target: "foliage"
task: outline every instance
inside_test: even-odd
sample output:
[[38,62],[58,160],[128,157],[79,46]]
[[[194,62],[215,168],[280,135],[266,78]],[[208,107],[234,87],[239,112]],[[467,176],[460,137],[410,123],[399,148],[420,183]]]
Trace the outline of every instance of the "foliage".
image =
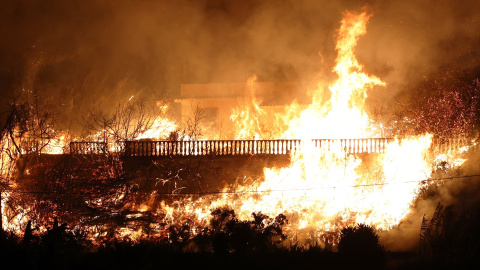
[[281,214],[274,218],[270,218],[260,212],[256,213],[252,213],[253,221],[240,221],[236,216],[233,210],[223,208],[219,208],[212,211],[211,227],[211,231],[213,239],[213,248],[216,253],[223,254],[230,252],[237,252],[242,253],[260,251],[266,251],[270,250],[287,238],[282,232],[282,228],[287,222],[285,215]]
[[205,133],[204,121],[207,116],[204,108],[197,105],[196,106],[192,106],[191,111],[192,111],[183,124],[183,128],[177,132],[177,140],[196,140],[201,138]]
[[[7,220],[15,217],[22,209],[19,205],[18,201],[21,193],[17,192],[12,192],[15,185],[18,184],[18,175],[14,175],[15,171],[20,171],[20,175],[25,170],[27,162],[20,162],[37,156],[56,139],[58,134],[54,128],[56,120],[56,115],[51,106],[45,99],[34,92],[23,90],[16,98],[9,103],[8,107],[4,108],[1,128],[0,133],[0,201],[6,205],[6,208],[0,208],[8,213]],[[3,220],[4,212],[0,211],[0,234],[3,229]],[[20,156],[26,154],[34,154],[21,159]]]
[[406,95],[397,101],[392,117],[388,125],[392,127],[391,134],[396,135],[422,134],[426,132],[437,135],[441,138],[447,138],[454,134],[468,136],[476,135],[479,130],[480,118],[480,80],[476,79],[470,82],[454,80],[448,78],[444,78],[439,80],[427,80],[415,89],[411,91],[412,95]]
[[164,127],[155,127],[156,120],[163,118],[166,112],[164,109],[158,109],[156,106],[146,102],[142,99],[137,100],[129,100],[117,105],[112,112],[108,112],[103,109],[92,109],[86,117],[84,117],[84,127],[89,134],[96,134],[96,140],[111,141],[118,144],[124,141],[132,140],[136,139],[145,132],[155,128],[158,129]]
[[338,244],[338,251],[349,259],[348,263],[357,268],[366,269],[382,269],[385,259],[385,249],[378,243],[379,237],[375,232],[375,229],[365,224],[357,224],[359,225],[345,227],[341,230],[339,243]]
[[23,237],[16,236],[12,233],[8,233],[0,243],[0,259],[4,267],[13,267],[17,269],[72,269],[82,256],[92,251],[92,243],[86,238],[86,234],[80,230],[75,228],[71,228],[65,223],[60,225],[56,219],[55,220],[52,227],[46,226],[44,231],[40,232],[38,228],[31,228],[31,221],[25,228],[25,232]]
[[449,268],[467,266],[471,268],[475,265],[479,266],[478,257],[480,254],[480,234],[477,227],[480,223],[480,210],[477,205],[473,208],[458,207],[454,205],[445,206],[439,202],[431,219],[423,218],[420,235],[419,258],[420,262],[435,268]]

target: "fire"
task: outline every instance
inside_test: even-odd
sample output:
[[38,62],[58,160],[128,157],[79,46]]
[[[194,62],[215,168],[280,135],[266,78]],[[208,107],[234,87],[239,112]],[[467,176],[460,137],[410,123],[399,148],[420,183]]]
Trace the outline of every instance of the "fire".
[[258,102],[255,96],[255,86],[254,84],[257,79],[256,75],[248,79],[247,84],[248,90],[246,96],[247,104],[241,104],[242,106],[233,109],[232,116],[231,114],[230,118],[235,124],[235,139],[254,138],[258,139],[261,135],[258,133],[265,129],[262,126],[261,119],[266,116],[266,112],[260,107]]
[[44,148],[40,151],[43,153],[52,154],[62,154],[67,153],[66,149],[69,141],[70,141],[70,137],[68,133],[58,132],[59,133],[56,137],[51,139],[48,143],[46,143]]
[[320,84],[314,92],[312,103],[308,109],[302,111],[299,117],[290,121],[289,128],[284,134],[284,137],[305,139],[310,138],[343,138],[382,137],[383,134],[378,134],[376,127],[366,114],[364,108],[364,103],[367,96],[367,90],[377,85],[382,86],[386,85],[379,78],[362,73],[363,66],[356,59],[354,53],[355,46],[359,37],[366,34],[366,24],[368,20],[372,15],[365,12],[358,14],[347,11],[338,31],[338,39],[336,47],[338,54],[336,61],[336,65],[333,70],[338,76],[337,80],[329,86],[331,97],[327,104],[321,97],[324,90],[324,85]]
[[157,107],[160,112],[153,120],[153,124],[146,130],[139,135],[136,139],[146,139],[146,138],[150,139],[154,138],[155,139],[159,139],[168,138],[169,134],[175,131],[178,127],[175,121],[169,119],[164,117],[169,109],[169,106],[161,103],[157,102]]
[[[263,110],[255,96],[255,75],[248,80],[247,99],[249,103],[234,109],[230,119],[236,123],[236,139],[266,138],[301,139],[300,151],[290,151],[290,166],[279,168],[264,168],[264,179],[239,179],[235,187],[227,187],[219,194],[197,198],[179,199],[171,204],[163,201],[157,206],[156,193],[138,205],[130,204],[126,207],[141,213],[155,210],[162,218],[162,224],[175,224],[191,218],[195,219],[196,224],[207,224],[212,209],[228,206],[241,218],[246,219],[254,212],[261,212],[271,217],[284,213],[290,221],[285,231],[291,239],[321,238],[327,232],[337,233],[343,226],[365,223],[381,229],[389,229],[396,225],[409,213],[410,205],[433,171],[435,164],[444,161],[459,166],[464,160],[458,159],[456,153],[451,152],[432,155],[430,150],[433,135],[428,134],[392,139],[381,152],[371,139],[357,146],[358,141],[346,141],[339,143],[340,139],[383,138],[382,126],[370,119],[364,108],[368,90],[374,87],[386,85],[380,78],[363,73],[363,66],[357,61],[354,52],[358,39],[366,33],[366,25],[372,14],[365,11],[360,13],[346,12],[338,32],[336,64],[332,70],[338,78],[330,84],[318,83],[317,88],[312,91],[312,102],[307,106],[301,106],[295,102],[290,105],[281,113]],[[160,108],[162,116],[153,118],[152,126],[138,133],[133,139],[165,139],[179,128],[176,123],[163,117],[168,106]],[[92,136],[93,141],[103,141],[111,151],[116,151],[122,142],[104,129]],[[42,150],[47,153],[63,153],[66,142],[72,140],[68,134],[62,134]],[[122,228],[118,230],[122,236],[128,235],[135,239],[142,237],[141,229]],[[334,140],[328,147],[315,144],[312,139],[330,139]],[[324,99],[324,93],[328,94],[329,100]],[[1,199],[4,206],[5,194]],[[158,232],[165,228],[158,226]],[[18,224],[23,224],[19,218]]]
[[170,120],[166,118],[160,117],[155,117],[154,122],[151,127],[139,135],[136,139],[150,139],[154,138],[159,139],[167,138],[171,132],[174,132],[177,128],[175,121]]
[[[330,231],[337,232],[344,226],[359,223],[365,223],[383,229],[388,229],[397,224],[408,214],[410,205],[422,185],[422,180],[429,178],[433,168],[427,153],[433,137],[429,134],[401,139],[397,138],[387,145],[385,152],[372,154],[374,158],[370,165],[360,156],[347,153],[345,146],[333,145],[328,149],[314,146],[311,139],[326,138],[334,139],[347,138],[366,138],[383,137],[381,126],[373,122],[366,113],[364,107],[367,91],[375,86],[386,86],[379,78],[362,72],[363,67],[355,58],[354,49],[358,39],[366,33],[366,24],[372,15],[365,11],[361,13],[346,12],[338,33],[336,66],[332,69],[339,78],[328,87],[331,95],[329,102],[321,99],[325,86],[320,83],[314,92],[312,103],[305,109],[295,114],[285,114],[290,118],[281,120],[289,127],[282,133],[282,138],[302,138],[301,151],[291,152],[291,164],[285,168],[264,168],[264,181],[235,187],[235,198],[232,202],[231,189],[226,189],[223,197],[215,201],[197,205],[197,214],[199,208],[203,209],[203,218],[209,210],[221,205],[227,205],[244,218],[248,218],[252,212],[259,211],[270,216],[286,214],[290,221],[288,229],[290,236],[308,236],[312,234],[318,238],[323,234]],[[249,121],[240,123],[239,136],[252,135],[251,131],[260,129],[256,116],[263,118],[262,112],[253,99],[253,105],[240,113],[236,110],[231,120],[242,119]],[[292,104],[288,110],[293,111],[298,110],[298,104]],[[249,115],[253,111],[259,112],[255,116]],[[251,130],[246,131],[245,126],[251,126]],[[372,145],[365,145],[367,149],[372,149]]]
[[[240,219],[248,219],[253,212],[261,212],[271,217],[284,213],[290,222],[284,229],[289,238],[300,242],[309,239],[327,242],[333,241],[322,236],[331,233],[336,234],[345,226],[363,223],[387,230],[398,224],[409,213],[411,204],[427,181],[439,160],[455,161],[453,165],[460,165],[464,160],[458,158],[458,152],[432,153],[431,148],[433,136],[429,134],[392,139],[380,152],[379,145],[368,139],[359,144],[359,140],[342,140],[338,139],[384,138],[383,127],[370,119],[364,108],[368,90],[376,86],[386,86],[384,82],[375,76],[363,73],[363,67],[356,59],[354,51],[358,39],[366,33],[366,25],[372,14],[365,11],[361,13],[346,12],[338,33],[336,66],[332,69],[338,76],[337,80],[328,85],[319,83],[313,93],[311,105],[303,107],[294,102],[281,113],[263,110],[255,96],[255,76],[249,79],[247,99],[250,103],[234,109],[231,118],[236,124],[236,139],[267,138],[273,134],[280,139],[302,139],[300,150],[290,152],[290,166],[279,168],[264,168],[264,179],[238,179],[237,184],[227,187],[218,194],[208,194],[199,198],[178,199],[173,205],[163,202],[154,208],[148,203],[138,206],[139,211],[154,210],[164,216],[163,221],[167,224],[180,224],[193,217],[195,224],[207,225],[212,210],[221,207],[232,208]],[[315,144],[312,139],[333,139],[328,146]],[[329,100],[322,99],[326,91],[331,95]],[[131,234],[136,237],[138,230]]]

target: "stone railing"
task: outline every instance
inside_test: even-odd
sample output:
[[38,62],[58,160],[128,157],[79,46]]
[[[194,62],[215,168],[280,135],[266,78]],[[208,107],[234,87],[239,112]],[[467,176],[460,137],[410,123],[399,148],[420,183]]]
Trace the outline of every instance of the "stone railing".
[[[151,140],[125,141],[120,147],[119,152],[126,156],[190,156],[213,155],[287,155],[304,147],[311,147],[330,151],[336,149],[342,149],[347,153],[380,153],[384,152],[388,144],[394,140],[391,138],[369,138],[367,139],[316,139],[305,141],[299,139],[257,140],[208,140],[186,141],[155,141]],[[437,153],[443,153],[452,150],[457,150],[472,143],[465,138],[461,137],[447,139],[434,138],[430,149]],[[70,154],[103,154],[109,151],[106,143],[102,142],[70,142]]]

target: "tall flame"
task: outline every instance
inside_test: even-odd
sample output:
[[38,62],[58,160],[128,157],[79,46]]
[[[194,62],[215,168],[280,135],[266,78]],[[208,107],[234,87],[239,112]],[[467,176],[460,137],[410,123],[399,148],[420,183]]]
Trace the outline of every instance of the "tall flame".
[[[366,24],[372,15],[365,11],[359,14],[354,12],[346,12],[338,33],[336,66],[332,70],[338,75],[338,79],[329,86],[330,100],[326,101],[321,98],[325,87],[320,83],[314,93],[312,103],[305,109],[297,113],[297,117],[287,114],[288,129],[283,133],[282,138],[300,138],[304,144],[300,151],[291,153],[291,164],[284,168],[264,168],[264,181],[236,186],[234,192],[236,200],[232,200],[231,189],[227,189],[220,199],[206,203],[198,202],[195,208],[198,217],[205,217],[212,208],[223,205],[229,205],[241,217],[248,218],[252,212],[260,211],[271,216],[286,214],[290,221],[287,230],[290,236],[305,237],[319,237],[328,231],[337,231],[348,224],[365,223],[387,229],[397,224],[408,212],[410,204],[421,186],[421,180],[429,178],[432,168],[426,157],[433,136],[427,135],[402,139],[396,139],[387,146],[385,152],[372,154],[368,159],[361,156],[348,154],[341,145],[334,145],[328,149],[316,147],[310,139],[329,138],[348,138],[383,137],[379,128],[366,114],[364,107],[367,91],[373,87],[386,85],[379,78],[363,73],[363,66],[359,64],[354,54],[354,49],[359,38],[366,33]],[[298,110],[298,104],[292,104],[290,110]]]
[[[326,232],[337,232],[344,226],[357,223],[366,223],[386,230],[399,223],[408,213],[410,205],[423,183],[422,179],[428,179],[433,169],[434,157],[429,156],[429,148],[432,142],[432,136],[428,134],[400,139],[396,138],[387,145],[384,152],[365,155],[355,155],[347,152],[344,146],[333,143],[328,149],[316,146],[311,139],[370,138],[383,136],[380,126],[370,119],[364,108],[368,90],[376,86],[386,86],[377,76],[364,74],[362,66],[355,57],[354,50],[359,38],[366,34],[366,26],[371,14],[364,10],[362,13],[346,12],[338,32],[336,64],[332,71],[339,77],[333,83],[326,85],[319,83],[313,92],[312,103],[305,108],[293,103],[282,113],[263,111],[254,95],[255,76],[249,80],[247,99],[252,103],[234,110],[231,119],[237,122],[237,138],[261,138],[267,134],[265,122],[271,130],[271,122],[275,120],[275,135],[282,138],[303,139],[300,151],[291,151],[289,166],[281,168],[265,168],[263,180],[252,179],[225,189],[215,197],[207,196],[196,199],[177,200],[172,206],[163,201],[156,208],[164,218],[166,224],[181,222],[182,218],[195,216],[198,223],[205,224],[208,220],[211,210],[223,206],[231,207],[240,218],[248,218],[252,212],[259,212],[271,216],[286,214],[290,223],[286,229],[288,236],[306,239],[312,236],[319,240]],[[166,137],[177,128],[174,122],[157,118],[150,130],[143,132],[138,138]],[[151,194],[152,199],[138,205],[138,211],[145,211],[155,204],[155,194]],[[122,233],[137,237],[142,232],[120,229]],[[324,91],[330,94],[330,100],[322,99]]]
[[359,37],[366,34],[366,24],[372,15],[365,12],[359,14],[352,12],[346,12],[340,28],[338,31],[338,40],[336,45],[336,49],[338,53],[336,60],[336,65],[333,70],[338,76],[337,80],[329,86],[331,97],[327,104],[321,97],[325,87],[320,83],[314,93],[312,104],[306,110],[302,111],[299,117],[290,121],[289,129],[284,135],[284,137],[296,138],[338,138],[347,137],[351,138],[372,137],[382,136],[382,134],[375,133],[376,128],[365,112],[364,107],[364,103],[367,96],[367,90],[377,85],[384,86],[385,84],[379,78],[362,73],[363,66],[359,64],[355,56],[354,51],[355,46]]
[[241,106],[233,109],[232,114],[230,117],[231,120],[236,123],[235,128],[235,139],[245,139],[258,138],[262,135],[258,134],[263,130],[261,124],[261,119],[265,117],[265,113],[259,105],[256,98],[255,93],[255,83],[258,77],[253,76],[247,80],[247,89],[245,97],[246,104],[241,104]]

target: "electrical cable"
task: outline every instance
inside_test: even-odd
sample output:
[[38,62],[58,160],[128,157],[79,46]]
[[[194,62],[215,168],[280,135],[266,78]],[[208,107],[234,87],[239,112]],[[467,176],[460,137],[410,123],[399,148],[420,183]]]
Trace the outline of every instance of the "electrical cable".
[[[462,179],[476,177],[480,177],[479,173],[474,175],[454,176],[450,177],[416,180],[399,182],[389,183],[380,183],[366,184],[352,185],[338,186],[318,187],[314,188],[284,189],[258,190],[230,191],[219,191],[197,192],[174,193],[158,192],[132,192],[132,194],[164,195],[169,196],[189,196],[198,195],[202,196],[228,194],[235,195],[251,193],[255,193],[260,194],[260,193],[283,192],[300,192],[329,189],[352,188],[395,185],[402,184],[443,181],[449,180]],[[34,191],[16,190],[12,190],[11,193],[28,194],[61,194],[74,195],[83,194],[87,194],[86,192],[70,192],[48,191]],[[88,194],[104,194],[104,192],[89,192]]]

